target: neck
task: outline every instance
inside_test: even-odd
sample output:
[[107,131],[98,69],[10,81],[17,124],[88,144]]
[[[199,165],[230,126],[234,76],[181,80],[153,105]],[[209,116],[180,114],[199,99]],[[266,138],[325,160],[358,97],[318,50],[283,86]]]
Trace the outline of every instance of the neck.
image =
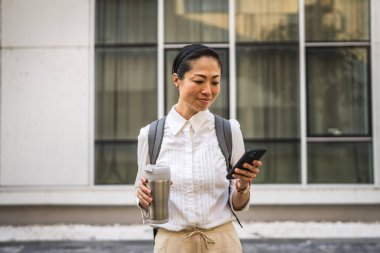
[[189,108],[184,107],[179,104],[177,104],[174,108],[177,112],[178,113],[184,118],[187,120],[188,120],[197,113],[197,111],[191,110],[187,109]]

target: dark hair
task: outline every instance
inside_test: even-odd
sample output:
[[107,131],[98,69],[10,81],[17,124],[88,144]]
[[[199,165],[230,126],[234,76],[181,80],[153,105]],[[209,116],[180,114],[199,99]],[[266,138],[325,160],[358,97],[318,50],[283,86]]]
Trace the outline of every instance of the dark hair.
[[186,46],[182,48],[175,58],[173,62],[172,70],[172,74],[175,73],[178,75],[179,79],[183,79],[185,73],[191,69],[190,61],[194,60],[203,57],[203,56],[210,57],[214,58],[218,63],[222,70],[222,66],[220,58],[218,53],[214,50],[204,45],[200,44],[192,44]]

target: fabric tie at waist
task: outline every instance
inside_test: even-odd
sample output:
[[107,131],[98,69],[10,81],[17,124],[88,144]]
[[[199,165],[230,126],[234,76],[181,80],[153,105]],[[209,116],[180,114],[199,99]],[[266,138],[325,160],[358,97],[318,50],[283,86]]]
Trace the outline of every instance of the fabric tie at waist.
[[190,238],[195,235],[199,234],[201,238],[203,238],[204,243],[205,241],[206,247],[208,250],[208,245],[209,243],[214,244],[215,244],[215,241],[213,240],[200,230],[196,229],[194,230],[186,233],[186,235],[185,233],[183,237],[187,239]]

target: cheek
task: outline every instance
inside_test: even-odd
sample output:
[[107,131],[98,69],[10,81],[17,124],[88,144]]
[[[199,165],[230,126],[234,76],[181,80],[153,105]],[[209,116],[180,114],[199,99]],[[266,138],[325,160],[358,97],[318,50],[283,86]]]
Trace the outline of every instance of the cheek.
[[219,94],[220,90],[220,86],[216,86],[218,87],[213,87],[212,92],[214,96],[217,96]]

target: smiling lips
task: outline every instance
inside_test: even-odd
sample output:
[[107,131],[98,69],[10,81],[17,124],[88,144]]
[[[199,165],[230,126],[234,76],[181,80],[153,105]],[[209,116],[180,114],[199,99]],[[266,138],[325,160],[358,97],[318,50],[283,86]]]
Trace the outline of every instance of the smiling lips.
[[211,99],[199,99],[199,101],[205,104],[207,104],[211,102],[213,100]]

